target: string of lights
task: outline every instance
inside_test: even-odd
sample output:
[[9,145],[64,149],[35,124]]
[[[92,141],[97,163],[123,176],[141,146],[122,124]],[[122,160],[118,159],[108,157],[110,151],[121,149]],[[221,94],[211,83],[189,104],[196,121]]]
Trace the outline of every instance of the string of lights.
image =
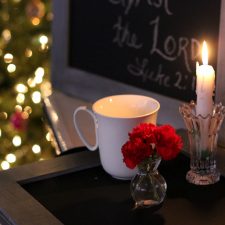
[[50,29],[51,21],[53,17],[51,10],[51,4],[50,0],[0,0],[0,95],[0,169],[4,170],[19,165],[52,157],[54,151],[51,145],[51,133],[47,131],[43,119],[43,115],[41,102],[44,95],[49,95],[51,92],[51,85],[49,81],[50,68],[49,70],[51,40]]

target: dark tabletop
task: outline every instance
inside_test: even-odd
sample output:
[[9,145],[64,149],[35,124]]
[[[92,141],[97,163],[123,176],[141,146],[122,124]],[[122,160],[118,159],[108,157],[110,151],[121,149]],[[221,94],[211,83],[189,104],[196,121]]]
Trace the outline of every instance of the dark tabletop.
[[23,187],[60,220],[66,225],[85,224],[107,225],[126,224],[132,224],[175,225],[224,225],[225,217],[225,180],[222,176],[220,181],[214,185],[202,186],[198,186],[190,184],[186,181],[185,176],[189,168],[189,159],[182,154],[174,160],[161,163],[159,170],[166,180],[168,185],[167,196],[163,204],[155,208],[133,210],[134,203],[131,197],[129,187],[130,181],[125,181],[117,180],[105,173],[101,166],[91,168],[35,182],[25,184]]

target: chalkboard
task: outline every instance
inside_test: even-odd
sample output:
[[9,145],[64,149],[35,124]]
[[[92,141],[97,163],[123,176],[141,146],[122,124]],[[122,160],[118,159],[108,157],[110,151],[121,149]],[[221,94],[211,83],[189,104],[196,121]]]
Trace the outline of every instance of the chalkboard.
[[216,68],[219,31],[220,27],[220,14],[221,0],[184,0],[180,1],[176,0],[76,0],[70,1],[69,32],[69,66],[93,73],[107,78],[135,86],[167,96],[186,101],[196,98],[195,89],[195,66],[197,59],[201,64],[200,47],[204,39],[207,41],[209,48],[209,63]]

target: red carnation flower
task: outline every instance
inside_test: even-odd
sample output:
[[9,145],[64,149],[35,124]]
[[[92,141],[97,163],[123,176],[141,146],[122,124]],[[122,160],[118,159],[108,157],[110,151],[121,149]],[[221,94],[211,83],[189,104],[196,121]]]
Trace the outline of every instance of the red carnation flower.
[[156,150],[159,155],[165,160],[169,160],[175,158],[183,147],[183,143],[181,137],[177,135],[174,128],[169,125],[165,125],[158,127],[156,131],[155,132],[157,145],[156,143]]
[[131,140],[135,140],[137,138],[141,138],[144,142],[149,143],[155,143],[155,138],[154,131],[156,128],[157,127],[153,124],[149,123],[141,123],[141,124],[134,128],[129,134],[130,141]]
[[152,146],[144,142],[141,138],[137,138],[133,140],[126,142],[122,147],[122,152],[124,159],[124,161],[127,167],[132,169],[136,167],[136,165],[140,163],[143,160],[151,155],[153,151]]
[[175,158],[182,149],[183,145],[181,137],[176,134],[175,130],[172,126],[168,125],[164,125],[158,127],[153,124],[149,123],[142,123],[133,129],[129,134],[129,139],[122,147],[122,152],[124,159],[123,159],[127,167],[132,169],[136,167],[140,162],[154,154],[158,154],[160,156],[165,160],[169,160]]

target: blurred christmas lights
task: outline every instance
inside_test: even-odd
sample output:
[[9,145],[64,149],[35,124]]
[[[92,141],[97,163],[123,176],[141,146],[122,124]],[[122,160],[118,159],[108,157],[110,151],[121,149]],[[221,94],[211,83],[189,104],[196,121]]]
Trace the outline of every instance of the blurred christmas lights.
[[4,31],[3,29],[2,35],[3,39],[7,42],[10,41],[11,37],[11,33],[10,30],[6,29]]
[[33,153],[38,154],[41,152],[41,147],[38,145],[36,144],[32,146],[32,149]]
[[[2,123],[0,130],[1,143],[2,147],[0,162],[1,169],[6,169],[28,161],[33,161],[39,159],[43,159],[49,154],[53,154],[45,151],[52,150],[51,144],[47,143],[52,139],[50,133],[45,134],[42,118],[42,110],[40,104],[44,87],[47,87],[49,93],[50,82],[47,81],[49,73],[48,65],[49,59],[49,45],[50,40],[48,35],[50,31],[49,21],[52,20],[53,15],[48,8],[52,5],[40,0],[31,0],[26,3],[20,0],[1,0],[2,6],[0,9],[1,13],[0,24],[3,29],[0,33],[0,60],[2,71],[2,75],[0,81],[1,88],[0,103],[0,119]],[[38,143],[31,147],[30,141]],[[43,152],[41,148],[46,149]]]
[[9,163],[13,163],[16,162],[16,158],[15,154],[11,153],[10,153],[6,155],[6,159]]
[[41,93],[38,91],[36,91],[32,93],[32,101],[36,104],[37,104],[41,102]]
[[25,99],[25,95],[23,93],[19,93],[16,98],[17,103],[22,104],[24,103]]
[[15,147],[19,147],[21,145],[22,141],[20,136],[19,135],[15,135],[17,136],[14,136],[12,142]]
[[2,161],[1,164],[2,169],[5,170],[9,169],[10,168],[10,164],[6,161]]
[[32,50],[27,48],[25,51],[25,56],[29,58],[31,57],[33,53]]
[[20,83],[15,86],[17,87],[15,87],[17,92],[22,93],[27,93],[28,91],[27,85],[26,87],[24,84]]
[[9,64],[7,67],[7,71],[10,73],[12,73],[16,71],[16,66],[13,64]]
[[11,53],[7,53],[4,55],[4,59],[5,63],[11,63],[13,60],[13,55]]

